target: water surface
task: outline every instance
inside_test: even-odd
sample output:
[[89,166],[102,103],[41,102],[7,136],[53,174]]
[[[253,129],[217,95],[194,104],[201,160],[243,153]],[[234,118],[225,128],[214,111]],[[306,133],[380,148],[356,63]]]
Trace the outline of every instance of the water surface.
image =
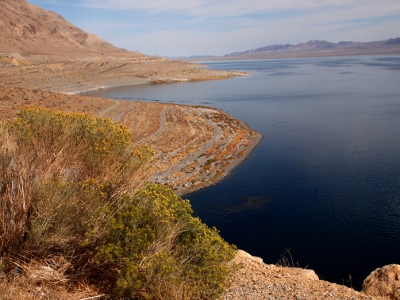
[[400,56],[381,57],[350,57],[307,59],[232,61],[207,62],[210,68],[252,72],[251,76],[216,81],[127,87],[91,92],[93,96],[213,106],[221,108],[263,134],[264,138],[248,159],[232,172],[228,178],[216,185],[186,196],[191,202],[196,215],[209,225],[217,227],[225,239],[253,255],[262,257],[266,263],[276,263],[285,249],[289,249],[295,261],[302,267],[313,269],[325,280],[348,284],[350,274],[352,285],[359,289],[364,278],[374,269],[390,263],[400,264]]

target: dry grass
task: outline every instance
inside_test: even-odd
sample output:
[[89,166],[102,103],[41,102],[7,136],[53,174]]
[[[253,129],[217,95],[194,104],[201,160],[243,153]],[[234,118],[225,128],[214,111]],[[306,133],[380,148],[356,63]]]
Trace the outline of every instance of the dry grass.
[[69,287],[64,284],[48,284],[50,283],[32,284],[30,279],[22,275],[16,275],[8,281],[0,281],[0,299],[5,300],[76,300],[80,300],[94,296],[99,295],[95,287],[82,285]]
[[33,260],[26,262],[23,260],[14,259],[10,266],[12,269],[7,276],[0,272],[0,299],[5,300],[51,300],[80,300],[90,298],[101,294],[96,287],[83,281],[78,283],[74,282],[70,282],[66,273],[71,264],[62,257],[55,257],[45,260]]

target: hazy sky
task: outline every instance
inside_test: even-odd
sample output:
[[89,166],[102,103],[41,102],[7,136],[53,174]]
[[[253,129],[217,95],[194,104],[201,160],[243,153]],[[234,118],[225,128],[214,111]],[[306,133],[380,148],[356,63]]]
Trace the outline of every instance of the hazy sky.
[[31,3],[60,14],[66,19],[78,27],[95,34],[119,47],[151,55],[172,56],[207,55],[220,55],[262,47],[269,45],[285,43],[295,44],[315,39],[333,42],[346,41],[358,41],[362,42],[400,37],[400,0],[394,0],[189,0],[27,0]]

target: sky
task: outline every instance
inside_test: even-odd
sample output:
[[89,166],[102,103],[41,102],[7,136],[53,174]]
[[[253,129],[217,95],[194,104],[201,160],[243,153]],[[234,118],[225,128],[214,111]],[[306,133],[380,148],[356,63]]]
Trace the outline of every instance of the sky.
[[222,55],[277,44],[296,44],[313,40],[326,40],[330,42],[351,41],[367,42],[400,37],[400,0],[394,0],[228,0],[78,0],[28,0],[28,2],[59,14],[79,28],[95,34],[118,47],[133,51],[138,51],[148,55],[158,55],[166,57],[173,57],[197,55]]

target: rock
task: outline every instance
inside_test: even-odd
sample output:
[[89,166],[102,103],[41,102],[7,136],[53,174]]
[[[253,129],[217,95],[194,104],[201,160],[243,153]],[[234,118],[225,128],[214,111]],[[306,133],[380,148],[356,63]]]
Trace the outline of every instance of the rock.
[[362,292],[368,295],[373,296],[381,296],[388,297],[391,299],[400,299],[400,265],[395,264],[391,264],[375,270],[364,280],[362,288]]
[[308,278],[314,280],[319,280],[319,278],[317,274],[312,270],[308,269],[302,269],[299,271],[299,275],[305,278]]
[[238,250],[236,255],[238,258],[241,257],[248,259],[256,263],[261,264],[263,263],[263,259],[262,258],[253,256],[246,252],[242,250]]
[[284,272],[289,273],[286,275],[297,276],[308,279],[315,280],[319,281],[319,278],[316,273],[312,270],[310,269],[306,269],[290,267],[284,267],[278,272]]

